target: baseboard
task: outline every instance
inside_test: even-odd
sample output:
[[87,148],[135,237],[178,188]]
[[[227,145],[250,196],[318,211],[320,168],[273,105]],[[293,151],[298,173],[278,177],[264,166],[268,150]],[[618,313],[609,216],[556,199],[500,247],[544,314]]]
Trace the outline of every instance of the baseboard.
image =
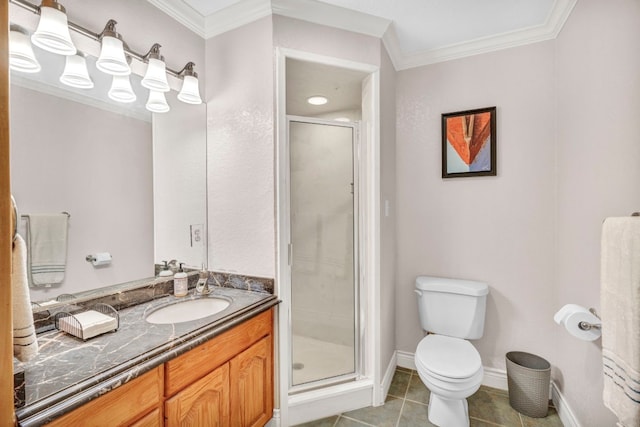
[[398,350],[396,352],[397,366],[407,369],[416,370],[414,359],[414,353],[407,352]]
[[380,386],[383,392],[379,395],[382,397],[381,402],[374,402],[374,406],[382,405],[386,399],[389,390],[392,382],[396,367],[398,365],[397,358],[397,350],[393,355],[388,365],[384,375]]
[[265,425],[265,427],[279,427],[281,426],[281,422],[280,411],[279,409],[275,409],[274,408],[272,417]]
[[551,388],[552,400],[557,411],[560,419],[564,427],[581,427],[581,426],[568,404],[562,393],[554,382],[551,382]]

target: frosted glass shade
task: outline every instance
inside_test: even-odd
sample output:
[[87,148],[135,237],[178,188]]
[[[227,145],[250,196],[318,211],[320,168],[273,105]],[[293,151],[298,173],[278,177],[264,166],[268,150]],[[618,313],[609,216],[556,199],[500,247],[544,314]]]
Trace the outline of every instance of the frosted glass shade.
[[85,89],[89,89],[95,86],[88,73],[85,57],[79,54],[74,55],[70,55],[66,57],[66,64],[63,73],[59,81],[66,85],[73,87]]
[[57,54],[66,55],[74,55],[77,51],[71,39],[66,14],[62,11],[44,5],[40,7],[41,12],[39,22],[35,32],[31,35],[31,40],[33,44],[43,49]]
[[96,63],[96,67],[101,71],[107,74],[114,75],[128,75],[131,73],[131,69],[126,59],[123,47],[123,42],[119,38],[108,36],[104,36],[101,41],[101,50],[100,55]]
[[197,77],[186,75],[188,76],[184,76],[183,81],[182,87],[177,97],[181,101],[189,104],[193,104],[197,105],[202,103],[202,101],[199,92],[199,83]]
[[158,59],[150,58],[148,61],[148,66],[144,77],[141,82],[142,86],[152,91],[168,92],[170,89],[167,79],[166,72],[166,66],[164,62]]
[[34,54],[28,35],[22,32],[14,30],[10,30],[10,43],[9,64],[11,69],[22,72],[31,73],[36,73],[40,71],[41,67]]
[[169,111],[170,109],[163,92],[152,90],[150,90],[148,99],[146,105],[147,110],[156,113],[164,113]]
[[130,103],[135,101],[137,97],[136,96],[132,89],[131,83],[128,75],[119,76],[115,75],[112,80],[112,84],[110,89],[108,93],[109,98],[115,101],[125,103]]

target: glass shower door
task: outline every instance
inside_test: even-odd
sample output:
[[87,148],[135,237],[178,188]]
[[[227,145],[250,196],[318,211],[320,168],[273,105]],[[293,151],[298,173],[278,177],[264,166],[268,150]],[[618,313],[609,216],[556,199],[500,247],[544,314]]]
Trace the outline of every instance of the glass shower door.
[[291,386],[342,379],[355,375],[358,354],[356,333],[357,292],[355,267],[357,257],[355,241],[357,232],[355,183],[354,162],[354,145],[355,129],[353,124],[309,120],[307,121],[289,120],[290,173],[291,294]]

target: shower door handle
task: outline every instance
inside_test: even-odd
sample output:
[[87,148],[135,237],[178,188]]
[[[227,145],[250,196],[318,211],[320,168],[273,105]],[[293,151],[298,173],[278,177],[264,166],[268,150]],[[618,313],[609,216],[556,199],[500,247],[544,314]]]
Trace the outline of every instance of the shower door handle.
[[291,266],[292,264],[292,254],[293,250],[292,247],[293,247],[292,243],[289,243],[288,246],[288,265]]

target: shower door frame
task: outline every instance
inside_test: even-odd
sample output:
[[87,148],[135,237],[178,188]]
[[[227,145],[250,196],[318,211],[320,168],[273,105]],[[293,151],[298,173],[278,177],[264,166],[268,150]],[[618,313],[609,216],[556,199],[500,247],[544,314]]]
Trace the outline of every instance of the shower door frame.
[[[360,133],[360,122],[347,122],[292,115],[287,115],[287,153],[290,159],[291,148],[290,133],[291,123],[298,123],[348,128],[352,130],[351,142],[352,146],[352,157],[351,161],[353,205],[353,262],[354,320],[354,372],[321,379],[306,383],[293,385],[293,365],[289,362],[289,380],[288,387],[289,393],[293,394],[330,385],[337,384],[360,378],[363,364],[361,357],[362,353],[360,348],[363,332],[359,314],[362,302],[361,300],[359,267],[360,239],[360,216],[359,212],[360,200],[360,170],[359,163],[361,158],[359,137]],[[288,182],[286,198],[287,210],[289,214],[289,236],[291,242],[292,238],[290,217],[291,213],[291,163],[288,168]],[[288,299],[292,302],[293,284],[292,280],[293,252],[293,245],[289,242],[288,249],[289,280],[290,282]],[[288,343],[290,360],[293,360],[293,334],[290,333]],[[292,325],[292,310],[289,310],[288,319],[290,332]]]

